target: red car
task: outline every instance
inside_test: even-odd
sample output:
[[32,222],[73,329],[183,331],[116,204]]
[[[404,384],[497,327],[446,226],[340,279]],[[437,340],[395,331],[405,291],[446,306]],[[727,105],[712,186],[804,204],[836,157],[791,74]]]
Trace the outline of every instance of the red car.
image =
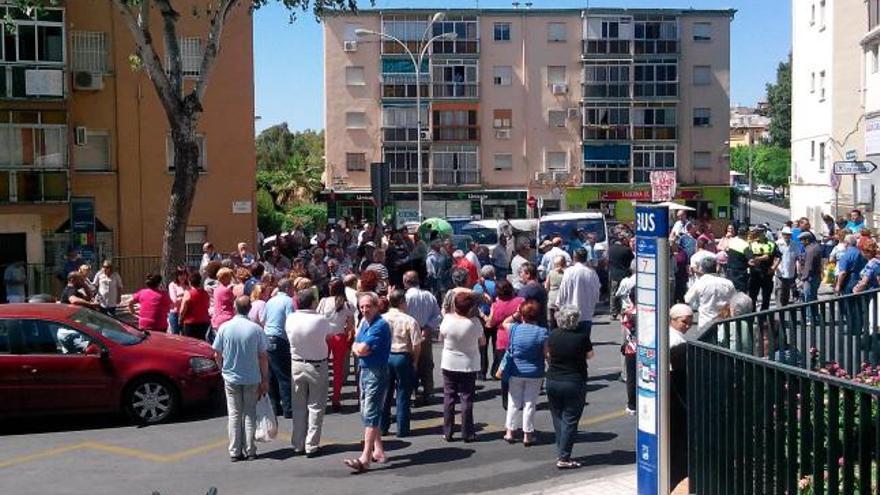
[[100,313],[72,305],[58,304],[0,304],[0,417],[30,414],[113,411],[122,410],[138,423],[153,424],[169,419],[184,406],[212,399],[221,389],[222,377],[213,357],[213,350],[206,342],[186,337],[153,332],[142,332]]

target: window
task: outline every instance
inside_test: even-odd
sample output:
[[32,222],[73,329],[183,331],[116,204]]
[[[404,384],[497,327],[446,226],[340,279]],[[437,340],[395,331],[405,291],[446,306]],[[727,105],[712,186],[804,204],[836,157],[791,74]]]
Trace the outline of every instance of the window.
[[510,86],[512,83],[512,66],[495,66],[493,69],[493,82],[495,86]]
[[815,3],[811,3],[811,7],[810,24],[811,26],[815,24],[816,18],[816,7]]
[[[455,32],[457,36],[454,40],[438,40],[433,43],[433,53],[438,54],[474,54],[479,53],[479,32],[477,16],[458,16],[448,15],[444,21],[435,22],[432,27],[432,36],[438,36],[445,33]],[[423,30],[416,39],[420,41]]]
[[586,184],[630,183],[631,146],[623,144],[603,144],[597,145],[585,144],[583,152],[583,169],[582,182]]
[[582,91],[585,98],[628,98],[631,93],[630,89],[632,74],[632,69],[628,62],[604,62],[586,62],[583,71],[583,86]]
[[566,75],[566,66],[547,66],[547,74],[548,86],[551,86],[555,84],[566,84],[567,80]]
[[548,115],[548,122],[550,127],[555,127],[562,128],[566,126],[566,119],[567,115],[565,110],[549,110]]
[[471,185],[480,184],[480,175],[478,146],[471,144],[457,144],[441,145],[433,144],[431,150],[433,169],[433,184],[438,185]]
[[693,41],[711,41],[712,37],[712,27],[711,23],[707,22],[696,22],[693,26]]
[[20,320],[14,319],[0,319],[0,354],[10,354],[12,343],[15,338],[13,335],[18,336],[19,334]]
[[547,25],[547,38],[548,42],[565,42],[567,38],[566,29],[565,23],[557,22],[549,22]]
[[76,170],[81,171],[106,171],[110,170],[110,136],[109,131],[87,130],[87,140],[85,146],[73,146],[73,159]]
[[[382,117],[383,139],[386,142],[400,142],[409,141],[416,142],[418,138],[419,116],[415,106],[387,106],[382,108]],[[427,113],[427,107],[423,105],[421,119],[423,126],[428,122]]]
[[366,153],[346,153],[346,171],[366,171]]
[[508,129],[512,127],[512,109],[497,109],[493,111],[493,127],[497,129]]
[[824,101],[825,97],[825,77],[826,73],[823,69],[823,71],[820,71],[819,78],[819,99],[820,101]]
[[822,30],[825,28],[825,16],[826,0],[820,0],[819,7],[819,29]]
[[583,140],[625,140],[629,139],[630,133],[630,108],[626,105],[621,106],[609,107],[584,107],[584,119]]
[[[206,150],[206,140],[204,135],[197,134],[196,137],[196,141],[199,149],[198,168],[200,173],[205,173],[207,168],[206,165],[207,161]],[[174,160],[174,149],[173,142],[170,135],[166,139],[167,170],[172,173],[175,169]]]
[[512,154],[494,154],[494,170],[512,170]]
[[352,86],[362,86],[366,85],[364,70],[364,67],[360,66],[347,66],[345,75],[346,79],[346,84]]
[[563,151],[549,151],[545,153],[545,171],[551,172],[552,171],[568,171],[568,153]]
[[629,54],[632,35],[632,19],[627,17],[590,16],[587,20],[587,27],[584,48],[587,54]]
[[674,140],[677,136],[677,128],[676,123],[677,115],[675,106],[637,106],[633,108],[633,139],[638,140]]
[[[410,59],[383,58],[381,62],[382,75],[381,76],[382,98],[416,98],[417,84],[414,65]],[[421,97],[429,97],[429,75],[430,67],[425,59],[419,71]]]
[[99,32],[75,31],[71,33],[72,53],[73,54],[72,67],[72,71],[81,71],[99,74],[105,74],[109,72],[108,67],[108,37],[106,32]]
[[711,125],[711,108],[694,108],[693,115],[693,127],[707,127]]
[[[388,164],[391,184],[398,185],[419,185],[417,145],[412,144],[383,147],[383,152],[384,162]],[[429,155],[427,150],[423,148],[422,155],[422,177],[425,182],[429,177],[428,169]]]
[[816,73],[812,71],[811,75],[810,84],[810,93],[815,93],[816,85]]
[[365,112],[346,112],[346,128],[351,129],[365,129],[367,125],[366,122],[366,116]]
[[510,41],[511,37],[510,31],[511,29],[511,24],[508,22],[497,22],[493,24],[494,41]]
[[656,59],[658,60],[638,61],[634,66],[634,77],[633,94],[637,97],[674,97],[678,95],[678,68],[677,61],[673,59]]
[[878,65],[880,65],[878,58],[878,48],[880,48],[880,45],[875,44],[870,47],[869,55],[870,61],[870,71],[872,74],[876,74],[880,68]]
[[880,25],[880,0],[868,0],[868,30],[869,32],[873,30]]
[[475,98],[479,97],[478,61],[474,59],[434,59],[432,72],[433,78],[433,98]]
[[819,171],[824,172],[825,168],[825,150],[826,146],[824,142],[819,143]]
[[204,243],[208,241],[207,236],[207,226],[187,226],[185,234],[185,241],[186,263],[189,267],[197,268],[200,266],[202,254],[202,247]]
[[16,8],[0,8],[0,15],[13,20],[10,25],[4,28],[3,59],[7,61],[26,61],[62,64],[65,60],[64,51],[65,30],[64,25],[64,11],[59,9],[47,9],[38,15],[37,9],[31,9],[31,12],[26,14]]
[[816,150],[815,141],[811,141],[810,144],[810,159],[811,161],[815,161],[816,154]]
[[650,54],[663,54],[678,53],[678,19],[674,16],[641,15],[634,18],[634,51],[635,55]]
[[711,153],[703,151],[697,151],[693,153],[693,169],[706,169],[711,168]]
[[711,83],[711,79],[712,75],[710,66],[695,66],[693,74],[693,85],[708,85]]
[[[196,37],[180,37],[179,44],[181,63],[181,73],[184,78],[196,79],[201,76],[201,65],[203,57],[201,38]],[[169,70],[171,62],[169,54],[166,53],[165,61],[166,65],[166,70]]]
[[433,137],[434,141],[475,141],[479,140],[479,131],[478,114],[476,110],[460,109],[448,109],[439,108],[435,106],[436,110],[433,111]]
[[633,147],[633,183],[645,183],[650,182],[650,172],[657,170],[674,170],[676,167],[676,145],[637,145]]
[[6,111],[0,113],[0,168],[24,167],[29,168],[64,168],[68,167],[66,116],[64,112],[49,112]]
[[22,349],[24,354],[85,354],[87,349],[92,342],[91,338],[82,332],[54,322],[31,320],[23,320],[20,326],[22,342]]

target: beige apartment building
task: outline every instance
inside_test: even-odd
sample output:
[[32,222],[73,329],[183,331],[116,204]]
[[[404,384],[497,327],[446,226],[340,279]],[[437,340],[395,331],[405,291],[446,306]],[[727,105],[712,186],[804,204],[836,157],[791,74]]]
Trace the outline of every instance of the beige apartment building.
[[[135,52],[131,35],[109,2],[67,2],[31,15],[0,3],[0,15],[14,19],[14,29],[6,29],[0,55],[0,267],[14,260],[57,266],[71,242],[71,198],[76,205],[78,228],[94,210],[94,242],[97,259],[159,256],[171,182],[171,150],[166,117],[146,73],[132,69],[129,57]],[[200,129],[203,169],[187,235],[188,251],[198,257],[201,243],[210,238],[221,250],[233,250],[236,241],[253,239],[257,225],[253,205],[255,171],[252,23],[246,8],[234,11],[224,32],[223,48],[206,97]],[[199,77],[201,52],[207,30],[207,18],[183,14],[180,24],[182,55],[187,88]],[[162,26],[158,13],[152,26]]]
[[[729,96],[730,10],[566,9],[473,9],[445,11],[442,19],[432,23],[435,10],[395,9],[332,15],[324,21],[326,165],[324,198],[328,203],[331,218],[373,218],[369,171],[371,161],[390,165],[392,202],[399,221],[417,218],[417,140],[419,135],[416,90],[422,94],[424,216],[471,218],[524,217],[557,210],[597,209],[618,220],[632,220],[634,201],[650,199],[650,171],[676,170],[679,185],[677,199],[716,219],[730,217],[729,162]],[[418,82],[414,64],[398,42],[363,30],[395,37],[418,55],[424,39],[454,31],[456,38],[435,40],[427,50]]]

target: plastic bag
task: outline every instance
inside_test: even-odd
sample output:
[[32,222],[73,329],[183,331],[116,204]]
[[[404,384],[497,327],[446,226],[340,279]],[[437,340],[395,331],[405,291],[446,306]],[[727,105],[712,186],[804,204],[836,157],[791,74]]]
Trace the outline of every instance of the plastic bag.
[[271,404],[267,395],[264,394],[258,401],[256,406],[257,422],[257,428],[255,437],[257,441],[264,442],[269,442],[277,436],[278,426],[277,419]]

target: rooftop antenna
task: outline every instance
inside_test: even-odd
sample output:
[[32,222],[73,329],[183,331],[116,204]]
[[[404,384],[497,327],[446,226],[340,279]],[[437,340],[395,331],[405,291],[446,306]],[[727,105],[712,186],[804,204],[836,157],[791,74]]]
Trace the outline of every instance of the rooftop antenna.
[[515,9],[519,9],[520,4],[521,3],[517,1],[513,1],[512,4]]
[[532,2],[525,2],[525,5],[526,9],[530,9],[533,4]]

